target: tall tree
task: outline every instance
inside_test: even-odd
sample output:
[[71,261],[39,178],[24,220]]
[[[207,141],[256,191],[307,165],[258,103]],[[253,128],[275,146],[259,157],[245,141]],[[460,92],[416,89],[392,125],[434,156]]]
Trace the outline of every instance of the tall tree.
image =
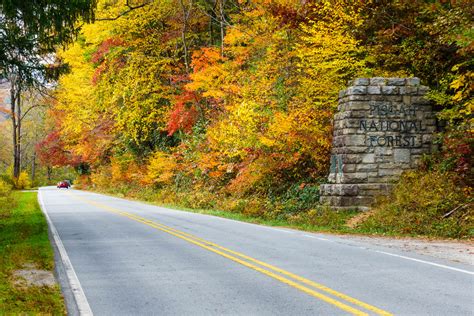
[[21,159],[21,138],[22,106],[22,93],[27,90],[44,86],[48,79],[55,78],[67,68],[53,60],[54,49],[59,45],[65,45],[75,39],[78,29],[76,22],[81,17],[86,21],[93,20],[93,10],[95,6],[95,0],[87,0],[67,2],[59,0],[37,0],[29,1],[15,0],[11,1],[3,0],[0,4],[0,76],[6,78],[10,81],[11,89],[10,93],[13,147],[13,175],[16,179],[20,175]]

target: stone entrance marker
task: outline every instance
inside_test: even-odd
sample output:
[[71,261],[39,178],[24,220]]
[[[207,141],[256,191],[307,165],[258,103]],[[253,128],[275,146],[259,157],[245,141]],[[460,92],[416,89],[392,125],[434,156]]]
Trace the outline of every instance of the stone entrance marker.
[[416,78],[359,78],[349,82],[350,86],[339,94],[338,112],[334,117],[334,136],[332,145],[329,184],[321,185],[321,203],[327,203],[335,208],[348,208],[368,210],[376,195],[387,194],[393,182],[397,180],[403,171],[416,168],[421,156],[434,150],[433,134],[436,130],[436,120],[429,101],[424,98],[428,88],[420,85],[420,80]]

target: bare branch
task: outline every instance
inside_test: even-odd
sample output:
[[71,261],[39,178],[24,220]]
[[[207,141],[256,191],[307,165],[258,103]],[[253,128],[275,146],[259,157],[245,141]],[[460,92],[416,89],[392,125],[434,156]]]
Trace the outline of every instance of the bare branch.
[[46,107],[46,105],[41,103],[39,104],[37,104],[33,105],[26,110],[22,115],[20,118],[20,121],[22,121],[30,111],[36,108],[41,107]]
[[132,11],[144,7],[149,4],[153,2],[153,0],[149,1],[147,1],[139,5],[134,6],[130,5],[129,0],[126,1],[126,5],[128,8],[129,9],[125,11],[114,17],[108,18],[98,18],[94,20],[97,21],[112,21],[117,20],[122,17],[126,15]]

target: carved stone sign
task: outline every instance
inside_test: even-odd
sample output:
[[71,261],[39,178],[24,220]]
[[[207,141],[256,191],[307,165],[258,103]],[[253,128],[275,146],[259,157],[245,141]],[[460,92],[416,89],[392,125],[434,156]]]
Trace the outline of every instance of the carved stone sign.
[[423,98],[429,88],[420,85],[419,78],[360,78],[349,82],[350,87],[340,92],[338,111],[334,118],[334,134],[329,179],[329,184],[321,185],[321,203],[327,203],[336,208],[350,208],[367,209],[374,200],[374,196],[387,191],[404,170],[415,169],[421,156],[432,151],[434,147],[432,143],[433,134],[436,130],[436,121],[430,102]]

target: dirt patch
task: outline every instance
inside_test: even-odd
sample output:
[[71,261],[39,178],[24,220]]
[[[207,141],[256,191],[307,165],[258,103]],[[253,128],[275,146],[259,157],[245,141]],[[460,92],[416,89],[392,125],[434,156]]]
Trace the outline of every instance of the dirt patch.
[[35,265],[29,264],[24,265],[23,269],[14,271],[13,274],[14,279],[13,283],[19,287],[42,286],[46,286],[51,287],[57,284],[54,276],[51,271],[36,269]]
[[362,212],[355,216],[349,219],[345,225],[346,226],[352,229],[356,228],[358,225],[358,224],[363,222],[375,212],[373,210],[369,210],[369,211]]

